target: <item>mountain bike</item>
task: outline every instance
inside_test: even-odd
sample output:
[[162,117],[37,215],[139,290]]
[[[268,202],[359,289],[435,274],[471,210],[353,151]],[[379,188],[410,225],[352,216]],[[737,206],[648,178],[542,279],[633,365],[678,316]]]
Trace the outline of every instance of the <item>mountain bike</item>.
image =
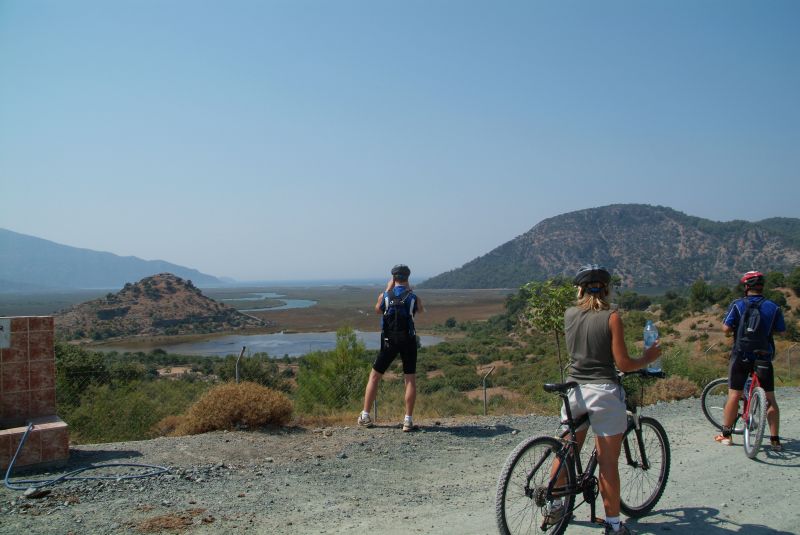
[[[742,398],[744,402],[741,412],[737,411],[737,415],[731,432],[738,434],[743,434],[744,451],[748,458],[754,458],[760,449],[764,434],[766,423],[766,412],[768,404],[765,391],[760,385],[757,371],[760,361],[756,360],[743,389]],[[701,395],[701,406],[704,414],[711,423],[718,429],[722,429],[724,408],[728,393],[728,378],[719,378],[707,384]]]
[[[573,419],[567,398],[569,390],[578,386],[576,381],[560,384],[544,384],[544,390],[557,395],[565,401],[567,419],[563,423],[566,428],[559,437],[541,436],[527,438],[514,449],[507,459],[498,480],[495,505],[497,525],[501,534],[535,533],[562,534],[570,522],[576,509],[584,503],[590,504],[590,522],[597,523],[595,502],[599,494],[599,480],[595,474],[598,464],[596,447],[591,453],[585,466],[577,450],[576,430],[588,421],[588,415]],[[654,373],[641,370],[619,376],[637,378],[642,391],[639,396],[626,396],[628,425],[623,437],[619,466],[621,489],[621,510],[630,517],[640,517],[652,510],[664,492],[670,469],[670,449],[667,435],[661,424],[653,418],[638,415],[646,378],[664,378],[663,372]],[[576,504],[576,497],[583,500]]]

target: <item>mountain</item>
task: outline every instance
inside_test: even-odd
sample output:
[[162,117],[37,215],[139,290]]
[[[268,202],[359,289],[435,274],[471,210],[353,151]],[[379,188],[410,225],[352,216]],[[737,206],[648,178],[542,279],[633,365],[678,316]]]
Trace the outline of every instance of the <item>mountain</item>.
[[164,272],[170,272],[201,286],[220,284],[220,279],[193,269],[158,260],[147,261],[136,257],[122,257],[111,253],[95,251],[67,246],[0,228],[0,291],[16,291],[76,288],[117,288],[129,281]]
[[267,322],[244,314],[231,307],[208,298],[190,282],[168,272],[145,278],[134,284],[128,283],[118,293],[110,293],[103,297],[77,305],[55,315],[55,323],[57,335],[69,339],[82,339],[89,338],[97,340],[141,335],[149,336],[225,332],[268,326]]
[[680,287],[689,285],[699,278],[715,283],[732,284],[742,273],[751,269],[788,272],[800,264],[800,218],[774,218],[754,223],[745,221],[717,222],[687,215],[667,207],[632,204],[619,204],[571,212],[543,220],[527,232],[456,269],[433,277],[420,284],[419,288],[516,288],[532,280],[541,280],[560,275],[572,276],[580,265],[592,262],[606,266],[613,274],[621,276],[624,287]]

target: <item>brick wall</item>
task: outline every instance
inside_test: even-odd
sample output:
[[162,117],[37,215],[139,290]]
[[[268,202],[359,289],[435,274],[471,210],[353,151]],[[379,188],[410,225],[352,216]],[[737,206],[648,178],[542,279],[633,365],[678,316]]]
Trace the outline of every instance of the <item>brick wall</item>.
[[28,423],[32,422],[34,426],[17,458],[15,466],[61,463],[69,457],[69,438],[66,424],[56,416],[55,382],[54,327],[53,317],[14,317],[0,319],[0,416],[0,468],[5,470],[17,449]]
[[16,317],[10,319],[11,334],[9,347],[0,349],[0,429],[22,425],[29,419],[56,414],[55,393],[54,327],[53,317]]

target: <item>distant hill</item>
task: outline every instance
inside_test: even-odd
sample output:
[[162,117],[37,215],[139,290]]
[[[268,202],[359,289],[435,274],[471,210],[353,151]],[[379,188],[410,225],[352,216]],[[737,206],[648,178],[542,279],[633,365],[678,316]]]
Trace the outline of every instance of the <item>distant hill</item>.
[[120,292],[108,294],[104,297],[77,305],[55,315],[56,333],[67,339],[87,339],[102,340],[121,337],[170,335],[235,331],[248,328],[266,327],[269,323],[239,312],[233,308],[208,298],[190,282],[169,273],[164,273],[145,278],[134,284],[128,282]]
[[542,280],[559,275],[572,276],[580,265],[591,262],[604,265],[620,276],[625,287],[683,287],[702,277],[707,282],[733,284],[741,273],[751,269],[789,272],[800,264],[800,218],[774,218],[754,223],[744,221],[718,222],[688,215],[666,207],[631,204],[619,204],[571,212],[541,221],[526,233],[469,262],[461,267],[433,277],[420,284],[419,288],[516,288],[532,280]]
[[129,281],[135,281],[147,276],[165,272],[173,273],[200,286],[216,285],[222,283],[216,277],[185,267],[158,260],[147,261],[136,257],[123,257],[110,253],[72,247],[0,228],[0,291],[21,291],[76,288],[119,288]]

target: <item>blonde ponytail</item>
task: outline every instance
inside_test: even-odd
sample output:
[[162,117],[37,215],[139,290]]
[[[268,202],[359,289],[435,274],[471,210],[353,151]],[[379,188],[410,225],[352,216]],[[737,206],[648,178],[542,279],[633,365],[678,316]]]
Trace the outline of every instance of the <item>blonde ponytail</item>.
[[595,311],[606,310],[610,308],[610,304],[608,298],[610,291],[609,287],[605,284],[600,292],[596,293],[587,292],[588,288],[582,286],[578,288],[577,300],[576,307],[582,310],[591,310]]

